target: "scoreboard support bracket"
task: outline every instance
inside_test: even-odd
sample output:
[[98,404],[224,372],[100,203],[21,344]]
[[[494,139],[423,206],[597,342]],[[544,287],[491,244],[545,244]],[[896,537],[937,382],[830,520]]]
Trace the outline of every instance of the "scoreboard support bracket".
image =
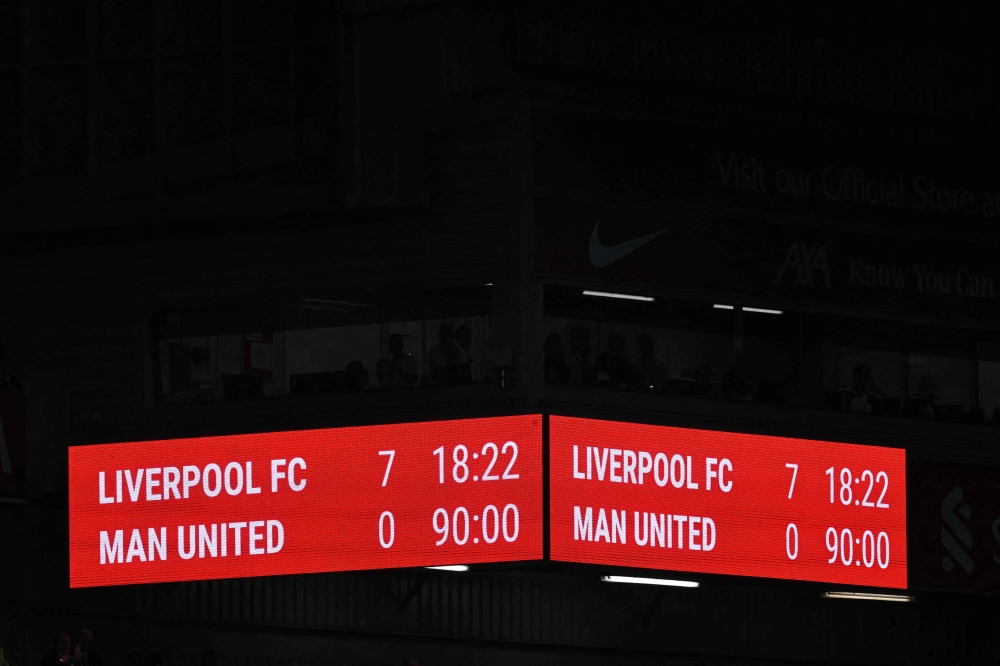
[[660,606],[665,595],[665,589],[659,589],[654,593],[653,597],[641,619],[643,631],[648,629],[656,613]]
[[416,574],[415,578],[407,589],[406,593],[401,597],[397,596],[394,591],[388,589],[388,593],[400,613],[403,613],[419,593],[427,579],[427,575],[421,572]]

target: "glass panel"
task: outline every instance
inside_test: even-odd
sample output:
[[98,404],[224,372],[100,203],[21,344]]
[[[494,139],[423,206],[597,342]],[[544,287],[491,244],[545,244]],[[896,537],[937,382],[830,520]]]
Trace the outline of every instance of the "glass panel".
[[492,381],[493,373],[487,360],[492,342],[491,299],[487,287],[425,294],[403,294],[390,297],[310,298],[260,309],[238,309],[162,314],[156,319],[160,394],[165,402],[187,402],[400,389],[413,387],[480,383]]
[[650,301],[588,296],[580,289],[546,284],[544,306],[546,333],[544,378],[548,385],[579,385],[855,413],[860,414],[975,423],[1000,422],[1000,341],[995,334],[955,328],[832,315],[756,310],[743,306],[660,298]]
[[902,353],[831,345],[825,345],[824,356],[828,364],[825,386],[827,390],[827,405],[835,410],[868,413],[890,413],[899,411],[902,383]]
[[676,301],[639,302],[584,296],[579,289],[546,288],[545,382],[551,384],[587,385],[684,395],[721,396],[721,378],[729,370],[732,357],[732,311],[714,309],[711,304]]
[[972,398],[975,388],[975,376],[973,372],[973,362],[966,358],[961,358],[921,354],[910,354],[907,359],[908,369],[907,395],[911,408],[911,415],[922,418],[931,418],[941,420],[960,420],[963,413],[976,406]]

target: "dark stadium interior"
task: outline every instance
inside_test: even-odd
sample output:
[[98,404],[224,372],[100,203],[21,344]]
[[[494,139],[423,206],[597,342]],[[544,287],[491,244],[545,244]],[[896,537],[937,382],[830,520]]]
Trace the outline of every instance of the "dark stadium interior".
[[[1000,246],[1000,52],[996,9],[975,5],[689,2],[577,0],[0,0],[0,526],[0,666],[262,666],[428,664],[1000,664]],[[183,560],[157,570],[158,520],[174,510]],[[184,501],[200,490],[226,509],[197,526]],[[418,480],[393,494],[393,511],[369,508],[393,473]],[[473,481],[516,490],[471,512]],[[249,565],[208,562],[240,544],[263,556]],[[240,517],[235,506],[285,512],[285,496],[301,500],[288,516]],[[807,518],[773,517],[782,508],[814,494]],[[827,521],[857,507],[886,525]],[[632,548],[661,541],[655,564]],[[423,445],[419,466],[396,454]],[[399,559],[358,556],[368,545]],[[418,538],[402,515],[419,514]]]

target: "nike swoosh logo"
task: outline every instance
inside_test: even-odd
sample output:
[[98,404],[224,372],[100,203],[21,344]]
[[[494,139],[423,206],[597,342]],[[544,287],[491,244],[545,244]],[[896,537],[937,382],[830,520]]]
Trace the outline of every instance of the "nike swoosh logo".
[[606,246],[601,243],[598,236],[599,220],[595,225],[591,235],[589,247],[589,257],[592,264],[599,268],[605,267],[617,261],[651,241],[669,229],[665,229],[611,246]]

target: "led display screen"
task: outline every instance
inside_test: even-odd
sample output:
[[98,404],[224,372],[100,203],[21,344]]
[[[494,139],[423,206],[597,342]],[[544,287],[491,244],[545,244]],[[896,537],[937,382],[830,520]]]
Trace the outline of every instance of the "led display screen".
[[641,568],[750,576],[892,588],[907,588],[905,450],[820,441],[552,416],[550,422],[550,552],[552,560]]
[[70,586],[78,587],[352,570],[529,560],[542,558],[542,416],[533,415],[195,438],[70,447],[69,454]]

